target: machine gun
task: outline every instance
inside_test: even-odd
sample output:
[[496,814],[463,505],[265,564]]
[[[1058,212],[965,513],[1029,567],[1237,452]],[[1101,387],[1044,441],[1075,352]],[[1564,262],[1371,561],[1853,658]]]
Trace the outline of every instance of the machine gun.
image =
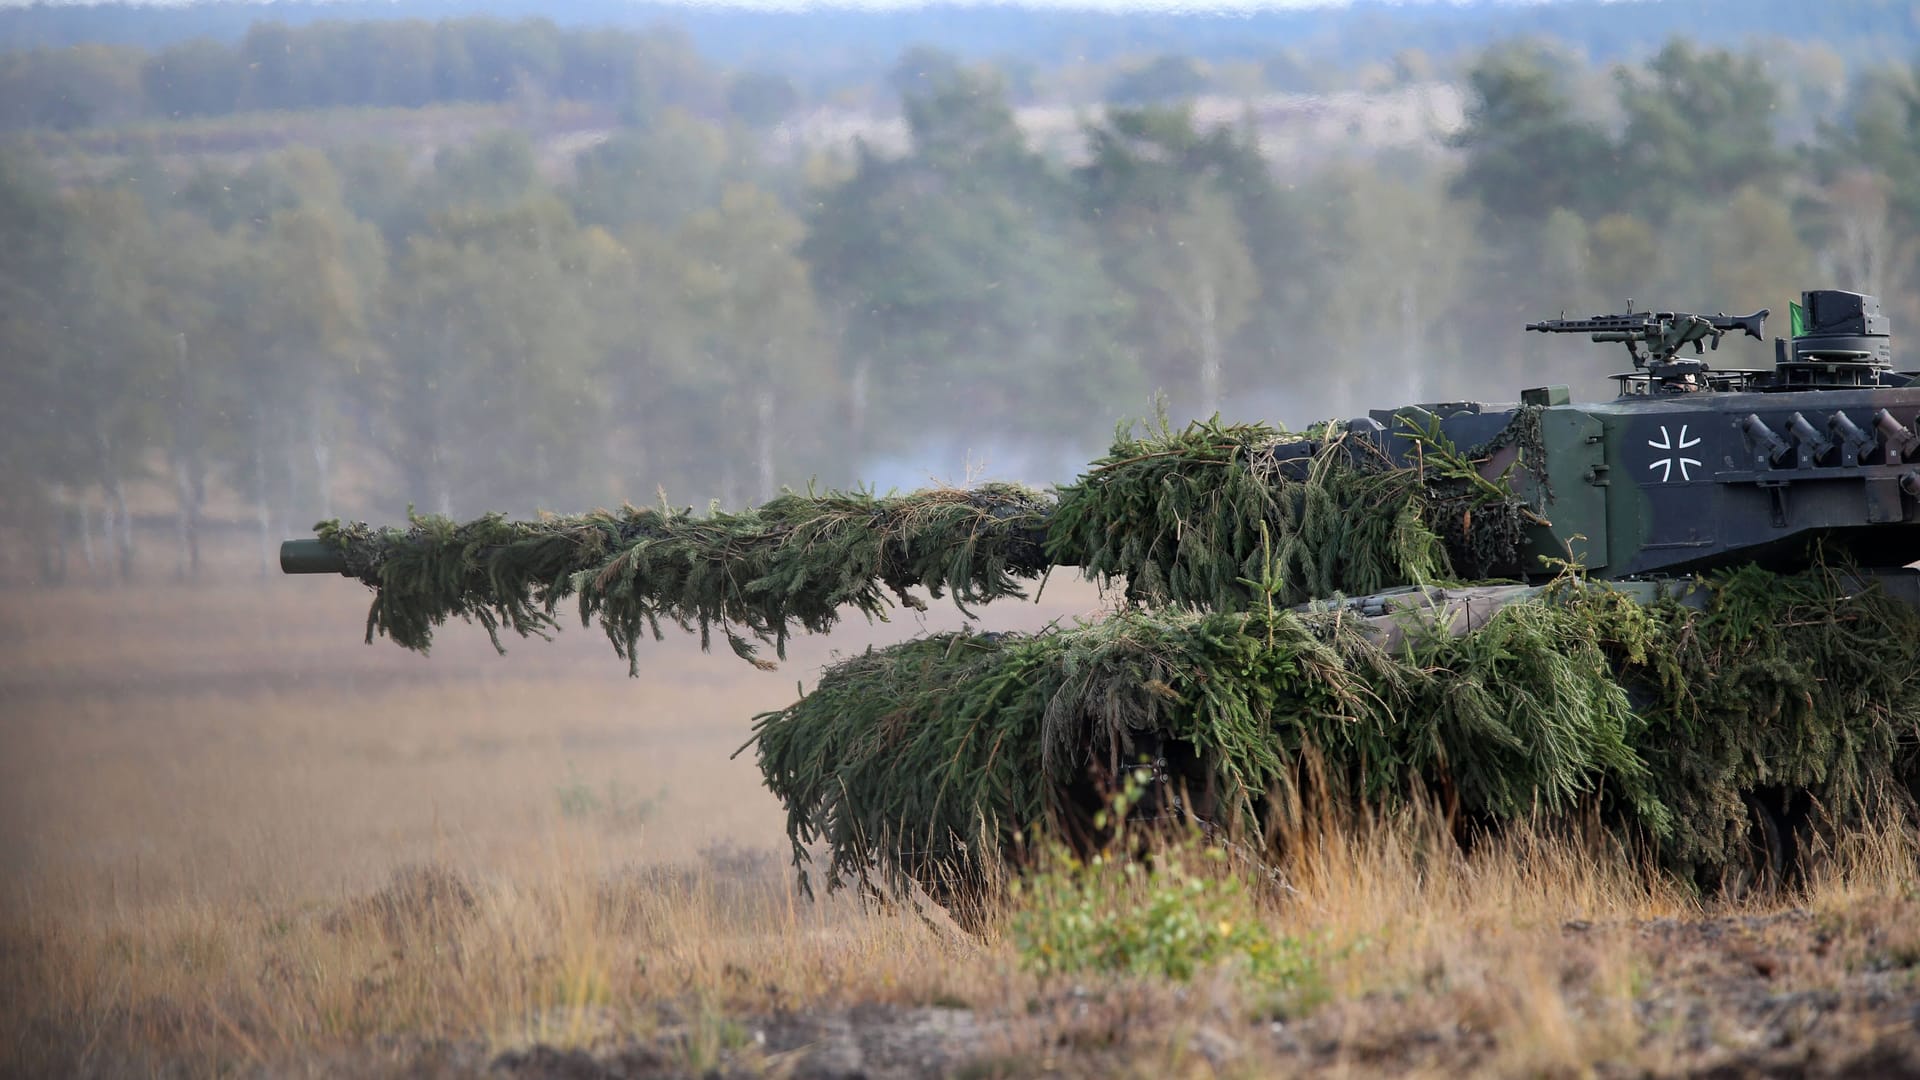
[[1736,317],[1719,314],[1708,316],[1682,312],[1644,312],[1597,316],[1581,319],[1551,319],[1527,324],[1525,330],[1547,333],[1587,333],[1594,342],[1625,342],[1636,368],[1670,364],[1685,345],[1693,344],[1696,355],[1703,354],[1708,340],[1716,351],[1725,332],[1739,330],[1758,340],[1763,340],[1764,320],[1771,314],[1767,308],[1746,316]]

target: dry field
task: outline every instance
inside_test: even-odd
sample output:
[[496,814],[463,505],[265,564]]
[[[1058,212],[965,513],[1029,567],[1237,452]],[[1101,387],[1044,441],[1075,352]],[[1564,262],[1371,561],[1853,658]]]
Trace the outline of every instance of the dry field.
[[[783,817],[747,758],[731,759],[755,711],[783,704],[829,655],[826,641],[807,641],[772,675],[678,639],[647,648],[636,680],[593,630],[494,654],[477,628],[452,627],[430,659],[360,642],[365,592],[334,578],[0,594],[0,1075],[892,1076],[1397,1074],[1891,1074],[1920,1069],[1920,895],[1911,836],[1860,836],[1807,890],[1734,909],[1706,904],[1583,843],[1519,837],[1460,856],[1408,821],[1342,831],[1251,893],[1266,930],[1299,945],[1310,979],[1285,997],[1251,991],[1228,970],[1185,982],[1113,977],[1041,977],[1026,970],[1002,919],[977,938],[903,907],[865,907],[844,895],[799,900],[785,865]],[[1094,606],[1092,592],[1054,581],[1042,605],[992,612],[995,627],[1029,627]],[[912,632],[910,618],[833,637],[842,650]]]

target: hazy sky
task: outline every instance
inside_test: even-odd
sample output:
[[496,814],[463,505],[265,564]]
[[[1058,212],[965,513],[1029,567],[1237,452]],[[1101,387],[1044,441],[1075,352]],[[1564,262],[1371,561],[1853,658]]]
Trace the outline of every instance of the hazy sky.
[[[940,0],[941,6],[984,6],[1035,7],[1114,11],[1172,11],[1197,12],[1265,10],[1347,6],[1352,0],[1156,0],[1020,0],[1010,3],[999,0]],[[894,9],[930,6],[920,0],[834,0],[830,3],[805,3],[794,0],[726,0],[720,3],[708,3],[701,0],[653,0],[659,3],[696,7],[703,6],[796,10],[814,7],[869,9]],[[56,6],[71,4],[91,4],[96,0],[0,0],[0,8],[25,7],[37,3],[50,3]],[[197,0],[118,0],[142,6],[163,7],[191,7]],[[1398,0],[1402,3],[1430,4],[1451,3],[1457,6],[1472,6],[1472,0]],[[263,8],[272,6],[273,0],[251,0]],[[1519,0],[1523,2],[1549,2],[1545,0]]]
[[[1350,0],[1186,0],[1016,0],[942,0],[941,6],[1027,7],[1110,11],[1209,12],[1338,7],[1347,6]],[[792,0],[725,0],[721,3],[704,4],[697,0],[658,0],[663,3],[691,6],[717,6],[790,10],[823,7],[882,10],[932,6],[920,0],[835,0],[831,3],[803,3]],[[1422,3],[1445,2],[1449,0],[1411,0]]]
[[[1267,10],[1349,7],[1355,0],[828,0],[822,3],[805,0],[636,0],[636,6],[659,4],[692,7],[714,7],[794,11],[815,8],[897,10],[928,6],[959,7],[1020,7],[1111,12],[1204,13],[1238,13]],[[1367,0],[1388,6],[1428,7],[1541,6],[1562,0]],[[102,0],[0,0],[0,9],[25,7],[38,3],[56,6],[94,4]],[[201,0],[106,0],[148,7],[192,7]],[[564,18],[565,0],[556,0],[551,15]],[[465,6],[456,1],[447,4],[447,14],[456,15]],[[270,9],[275,0],[239,0]],[[1610,0],[1619,3],[1647,2],[1643,0]],[[335,0],[316,0],[322,4]]]

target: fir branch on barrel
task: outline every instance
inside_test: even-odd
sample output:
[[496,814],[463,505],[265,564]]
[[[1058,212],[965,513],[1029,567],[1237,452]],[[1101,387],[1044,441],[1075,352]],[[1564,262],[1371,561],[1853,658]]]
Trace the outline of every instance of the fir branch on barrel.
[[971,489],[938,489],[889,498],[864,492],[788,493],[756,509],[733,513],[713,509],[707,516],[663,506],[514,523],[494,514],[461,524],[436,516],[415,516],[404,531],[325,521],[317,527],[322,540],[345,550],[349,573],[376,590],[368,621],[368,640],[382,633],[406,647],[425,651],[435,629],[453,616],[478,621],[500,647],[499,629],[541,635],[555,626],[559,602],[573,596],[583,623],[598,618],[620,655],[636,665],[634,646],[645,632],[659,637],[664,622],[699,635],[705,647],[717,630],[741,657],[763,664],[756,646],[771,644],[779,656],[794,628],[823,633],[849,608],[882,619],[893,600],[917,608],[916,586],[965,606],[1024,594],[1024,586],[1047,569],[1039,548],[1051,499],[1015,485],[993,484]]
[[[1077,566],[1092,578],[1125,582],[1127,596],[1140,606],[1232,612],[1271,598],[1288,605],[1338,593],[1364,593],[1450,578],[1457,563],[1479,573],[1513,561],[1523,508],[1502,479],[1480,478],[1470,461],[1436,436],[1425,440],[1419,466],[1399,466],[1367,438],[1324,429],[1301,437],[1267,425],[1227,425],[1212,421],[1117,438],[1109,455],[1055,495],[1005,483],[880,497],[868,492],[788,492],[756,509],[695,513],[663,506],[516,522],[495,514],[460,524],[439,516],[414,516],[405,530],[323,521],[319,537],[342,550],[349,573],[375,589],[367,632],[424,651],[437,627],[454,616],[479,622],[499,648],[502,627],[524,636],[553,630],[559,602],[573,596],[582,622],[598,619],[620,655],[636,666],[635,644],[671,623],[710,644],[716,632],[740,655],[762,665],[761,645],[783,657],[792,632],[826,632],[848,608],[881,619],[894,603],[921,606],[912,588],[952,597],[961,608],[1024,594],[1025,585],[1056,565]],[[1271,579],[1281,586],[1272,597],[1249,584]]]

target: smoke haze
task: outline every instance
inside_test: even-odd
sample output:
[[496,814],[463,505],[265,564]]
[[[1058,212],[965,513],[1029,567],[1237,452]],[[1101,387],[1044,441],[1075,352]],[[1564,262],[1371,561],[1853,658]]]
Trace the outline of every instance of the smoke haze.
[[[1920,154],[1913,17],[1878,6],[1697,3],[1634,5],[1410,5],[1266,11],[1243,19],[988,8],[786,12],[587,5],[555,24],[510,4],[32,7],[0,16],[0,388],[0,574],[12,580],[126,577],[138,566],[197,574],[204,543],[258,556],[322,518],[576,510],[628,500],[744,506],[787,486],[1070,479],[1128,418],[1225,416],[1302,425],[1420,400],[1513,400],[1524,387],[1569,382],[1578,398],[1605,397],[1622,354],[1519,332],[1528,319],[1641,305],[1744,313],[1826,285],[1880,293],[1899,333],[1920,317],[1910,294],[1920,252]],[[1717,366],[1762,367],[1771,355],[1750,341],[1713,357]]]

